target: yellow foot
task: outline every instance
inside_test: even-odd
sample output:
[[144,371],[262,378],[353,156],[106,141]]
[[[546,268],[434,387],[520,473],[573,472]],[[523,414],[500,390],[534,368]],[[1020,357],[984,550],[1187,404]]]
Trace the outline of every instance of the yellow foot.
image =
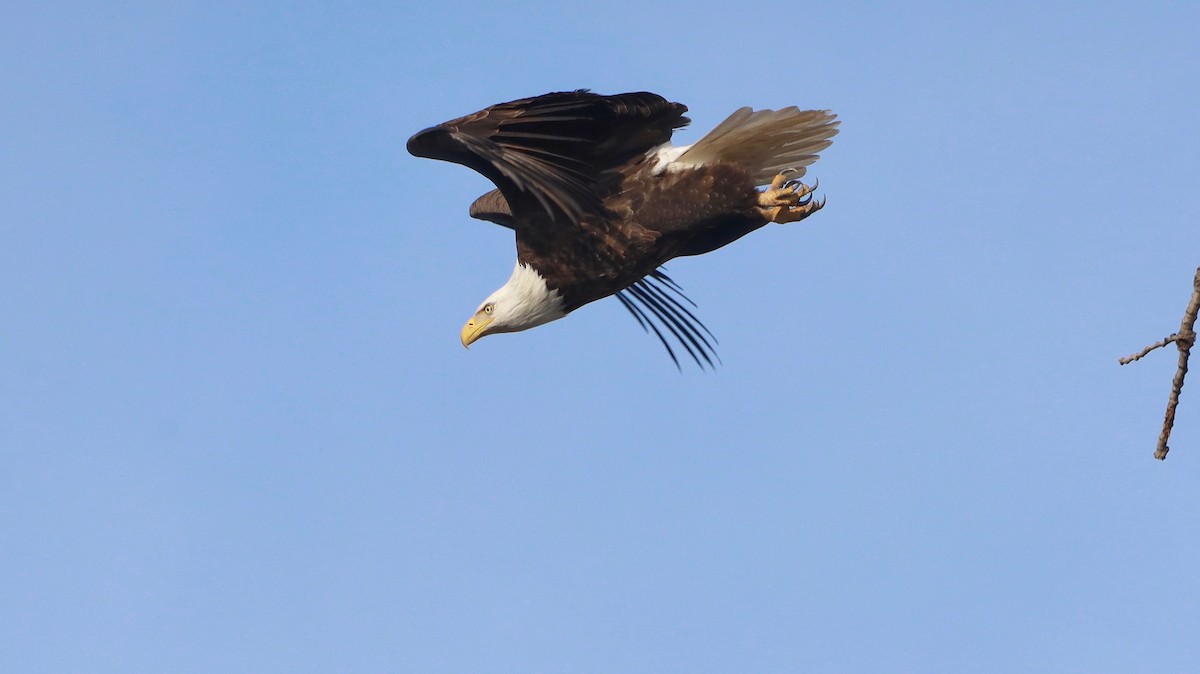
[[782,223],[798,222],[821,209],[825,203],[823,199],[817,202],[812,195],[817,186],[815,182],[812,188],[795,179],[789,179],[789,175],[800,172],[794,169],[787,169],[776,175],[769,188],[758,195],[758,210],[769,222]]

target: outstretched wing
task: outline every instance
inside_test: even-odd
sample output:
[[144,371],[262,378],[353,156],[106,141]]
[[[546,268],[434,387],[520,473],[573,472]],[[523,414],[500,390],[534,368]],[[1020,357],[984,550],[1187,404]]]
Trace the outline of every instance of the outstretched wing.
[[407,148],[412,155],[461,163],[481,173],[494,182],[511,208],[515,222],[534,209],[541,209],[554,218],[561,216],[576,222],[586,213],[603,211],[596,187],[600,174],[623,164],[670,139],[673,130],[687,124],[686,107],[647,92],[603,96],[583,90],[550,94],[496,105],[476,113],[419,132],[408,141]]

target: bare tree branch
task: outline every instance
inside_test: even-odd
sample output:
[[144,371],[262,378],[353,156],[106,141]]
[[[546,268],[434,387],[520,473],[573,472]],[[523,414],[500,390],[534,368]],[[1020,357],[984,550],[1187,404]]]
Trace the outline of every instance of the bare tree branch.
[[1174,377],[1166,411],[1163,426],[1154,455],[1156,459],[1163,460],[1169,451],[1168,442],[1174,423],[1176,409],[1187,371],[1191,347],[1195,344],[1196,336],[1194,328],[1200,308],[1200,268],[1198,268],[1193,283],[1193,291],[1178,332],[1169,336],[1137,353],[1120,359],[1121,366],[1136,361],[1155,349],[1165,346],[1170,343],[1175,343],[1179,351],[1179,357],[1177,371]]
[[1121,358],[1119,362],[1121,366],[1138,360],[1145,356],[1155,349],[1163,347],[1170,343],[1175,342],[1178,338],[1178,333],[1170,335],[1163,339],[1142,349],[1140,352]]

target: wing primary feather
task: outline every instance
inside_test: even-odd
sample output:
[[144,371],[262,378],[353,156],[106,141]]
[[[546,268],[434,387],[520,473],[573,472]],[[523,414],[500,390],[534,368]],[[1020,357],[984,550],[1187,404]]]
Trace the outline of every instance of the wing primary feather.
[[700,367],[704,366],[700,359],[702,356],[712,368],[714,364],[683,322],[682,322],[665,306],[639,282],[626,289],[650,309],[660,321],[668,329]]
[[681,287],[670,277],[665,273],[662,268],[651,273],[649,276],[654,279],[662,282],[668,286],[694,307],[698,306],[685,295]]
[[558,122],[591,121],[590,117],[579,115],[555,115],[543,114],[533,118],[525,118],[517,117],[507,121],[507,125],[512,126],[516,126],[534,124],[539,124],[547,122]]
[[693,332],[680,315],[661,297],[661,293],[647,283],[639,283],[635,285],[644,296],[647,301],[653,302],[657,314],[662,318],[667,319],[686,336],[698,349],[700,345],[695,343]]
[[543,133],[516,131],[506,129],[496,134],[495,139],[498,143],[507,138],[521,138],[535,140],[546,140],[559,142],[576,143],[589,143],[588,139],[566,136]]
[[645,330],[653,331],[669,354],[678,369],[682,369],[675,352],[670,343],[665,337],[651,317],[646,313],[646,309],[634,302],[635,298],[639,303],[641,300],[632,296],[632,292],[627,296],[626,291],[616,294],[639,322]]
[[623,291],[615,294],[615,296],[622,304],[634,317],[646,332],[652,330],[667,351],[670,357],[678,369],[681,371],[681,366],[676,355],[668,342],[658,329],[642,311],[641,308],[634,305],[632,301],[625,296]]
[[[677,299],[666,292],[667,288],[696,308],[696,305],[675,285],[668,285],[663,283],[663,288],[654,288],[664,299],[686,315],[690,322],[701,329],[715,342],[720,343],[717,339],[704,323],[697,318],[687,307],[680,303]],[[646,287],[652,287],[648,282]]]
[[[556,171],[564,174],[562,180],[576,185],[582,188],[587,186],[588,176],[585,172],[567,165],[562,165],[551,167],[547,166],[547,162],[536,156],[523,157],[519,156],[511,160],[515,163],[528,163],[532,170],[542,173],[547,173],[551,171]],[[528,154],[544,155],[558,161],[571,162],[586,168],[586,163],[548,151],[538,150],[524,150]]]
[[[539,148],[523,148],[522,151],[531,154],[543,155],[565,163],[572,163],[585,168],[587,167],[586,162],[575,158],[548,150]],[[572,169],[567,166],[557,166],[558,169],[575,173],[582,176],[587,175],[577,170]]]
[[[685,294],[682,288],[661,270],[657,270],[649,274],[648,278],[652,278],[671,290],[675,294],[694,308],[696,308],[696,302],[690,300],[692,298]],[[720,342],[713,333],[703,321],[699,319],[673,297],[671,297],[671,301],[684,312],[713,339],[713,342]]]
[[701,368],[704,366],[698,358],[703,358],[711,368],[715,367],[707,352],[702,339],[698,340],[689,325],[668,305],[651,292],[649,286],[641,286],[641,290],[646,295],[645,299],[653,303],[656,314],[670,326],[672,332]]
[[[703,367],[701,362],[691,347],[680,334],[677,328],[672,325],[664,316],[662,310],[654,304],[653,300],[647,298],[642,290],[636,286],[632,286],[626,290],[629,294],[640,302],[642,306],[650,311],[658,321],[688,353],[699,366]],[[651,326],[656,324],[651,320]]]
[[702,369],[706,364],[711,368],[721,361],[714,346],[718,341],[709,329],[685,306],[683,302],[696,306],[683,292],[681,287],[660,269],[617,294],[618,299],[647,333],[652,329],[679,368],[679,362],[672,346],[658,326],[664,328],[686,351]]
[[691,343],[710,366],[715,367],[709,355],[713,347],[694,325],[695,317],[685,310],[691,321],[675,307],[679,306],[677,302],[668,296],[660,289],[648,284],[639,284],[643,291],[652,298],[665,315],[677,326],[686,338]]
[[[651,292],[657,294],[661,302],[682,325],[704,345],[696,344],[705,353],[711,354],[720,360],[716,353],[713,343],[709,341],[710,337],[715,343],[715,339],[707,329],[693,314],[662,290],[647,284],[646,289]],[[701,329],[708,333],[708,337],[700,333]]]

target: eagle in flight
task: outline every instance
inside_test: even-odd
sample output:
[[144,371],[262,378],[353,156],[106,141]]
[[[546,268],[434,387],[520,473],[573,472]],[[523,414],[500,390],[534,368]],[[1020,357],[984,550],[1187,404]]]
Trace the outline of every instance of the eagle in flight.
[[526,330],[560,318],[586,304],[613,294],[647,331],[653,331],[678,367],[679,361],[668,335],[701,366],[713,366],[715,339],[688,307],[696,307],[661,269],[671,258],[707,254],[769,223],[793,223],[808,217],[824,205],[800,179],[837,132],[836,115],[827,110],[763,110],[739,109],[691,146],[671,146],[672,131],[688,124],[687,107],[647,92],[601,95],[581,90],[555,93],[500,104],[424,130],[410,138],[406,147],[412,155],[464,164],[490,179],[499,188],[481,196],[471,205],[469,214],[514,230],[518,258],[511,278],[481,304],[460,333],[464,347],[489,334]]

